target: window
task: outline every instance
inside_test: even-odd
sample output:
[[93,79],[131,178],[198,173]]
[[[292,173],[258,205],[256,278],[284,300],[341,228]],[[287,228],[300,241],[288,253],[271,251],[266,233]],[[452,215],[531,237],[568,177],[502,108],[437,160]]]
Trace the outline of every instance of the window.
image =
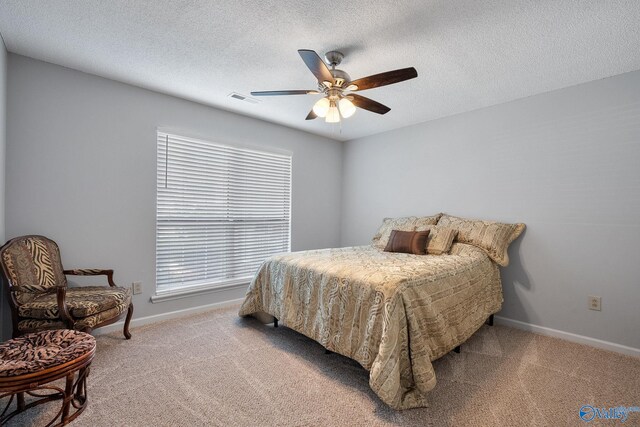
[[290,250],[291,155],[287,155],[224,145],[211,142],[158,132],[157,165],[156,283],[157,295],[248,283],[265,257]]

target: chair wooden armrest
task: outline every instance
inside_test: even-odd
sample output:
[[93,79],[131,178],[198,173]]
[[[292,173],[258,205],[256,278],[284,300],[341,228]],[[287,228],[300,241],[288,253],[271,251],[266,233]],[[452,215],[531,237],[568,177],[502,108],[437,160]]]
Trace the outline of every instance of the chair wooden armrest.
[[65,324],[68,329],[73,329],[75,322],[71,316],[66,304],[65,298],[66,294],[66,286],[57,286],[56,289],[58,309],[60,318]]
[[108,282],[111,287],[117,287],[113,280],[113,276],[114,272],[112,269],[72,269],[70,270],[64,270],[65,275],[90,276],[102,275],[106,275]]

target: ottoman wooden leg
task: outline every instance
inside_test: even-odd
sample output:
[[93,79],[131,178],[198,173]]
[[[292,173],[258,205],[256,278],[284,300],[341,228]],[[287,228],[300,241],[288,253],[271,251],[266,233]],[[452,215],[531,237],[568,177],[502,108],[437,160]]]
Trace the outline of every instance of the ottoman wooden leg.
[[22,412],[25,408],[25,403],[24,392],[18,392],[16,398],[17,396],[17,408],[18,412]]
[[62,416],[61,420],[64,426],[68,420],[69,416],[69,411],[72,399],[73,399],[73,386],[74,372],[70,372],[66,377],[66,381],[64,395],[63,397]]
[[74,394],[72,403],[76,409],[79,409],[85,405],[87,400],[87,390],[86,381],[89,374],[90,367],[88,366],[79,371],[76,389]]

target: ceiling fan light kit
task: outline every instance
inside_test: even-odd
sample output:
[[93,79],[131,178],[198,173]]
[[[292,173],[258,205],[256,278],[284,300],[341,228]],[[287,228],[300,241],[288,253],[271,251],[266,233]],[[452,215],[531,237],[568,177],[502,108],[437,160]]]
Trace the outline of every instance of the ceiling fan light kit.
[[346,118],[350,117],[356,112],[356,108],[352,102],[347,98],[349,97],[342,97],[338,103],[338,106],[342,117]]
[[318,117],[326,117],[330,107],[330,102],[328,98],[321,98],[315,103],[313,107],[313,111],[316,115]]
[[331,100],[330,103],[330,107],[326,115],[325,120],[328,123],[336,123],[340,122],[340,113],[336,105],[335,101]]
[[[417,71],[412,67],[390,71],[366,77],[352,81],[349,75],[345,71],[334,68],[342,62],[344,55],[337,51],[330,51],[325,54],[326,64],[314,50],[301,49],[297,51],[309,69],[317,77],[318,90],[287,90],[250,92],[254,96],[302,95],[307,94],[321,94],[325,96],[317,101],[305,119],[312,120],[318,117],[325,118],[326,123],[338,123],[343,118],[351,117],[355,112],[357,107],[379,114],[386,114],[391,108],[367,98],[350,92],[364,90],[396,83],[417,77]],[[328,68],[327,63],[332,68]]]

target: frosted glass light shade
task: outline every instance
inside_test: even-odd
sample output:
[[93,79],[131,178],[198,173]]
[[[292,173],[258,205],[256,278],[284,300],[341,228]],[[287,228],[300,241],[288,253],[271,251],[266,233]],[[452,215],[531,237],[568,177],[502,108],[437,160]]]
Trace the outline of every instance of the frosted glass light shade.
[[328,112],[330,107],[330,103],[329,99],[325,98],[322,98],[316,102],[313,107],[313,112],[319,117],[324,117],[326,116]]
[[338,108],[334,102],[331,102],[331,105],[327,113],[325,121],[328,123],[336,123],[340,122],[340,113],[338,109]]
[[346,118],[350,117],[355,113],[356,109],[356,108],[350,100],[346,98],[341,98],[338,104],[342,117]]

